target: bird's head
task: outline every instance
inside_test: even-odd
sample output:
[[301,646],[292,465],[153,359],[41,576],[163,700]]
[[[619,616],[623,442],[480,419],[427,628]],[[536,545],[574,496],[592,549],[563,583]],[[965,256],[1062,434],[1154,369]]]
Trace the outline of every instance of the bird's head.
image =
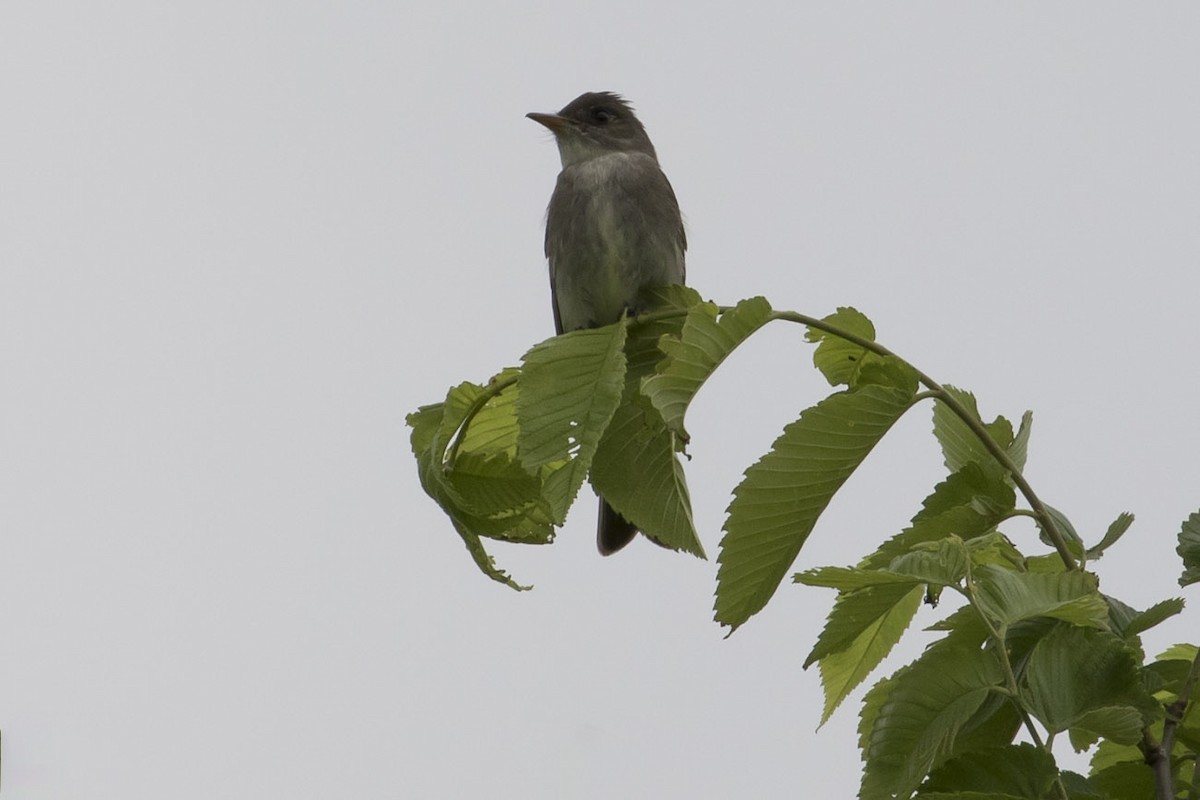
[[527,117],[545,126],[555,135],[564,167],[613,152],[633,152],[646,154],[656,159],[656,153],[643,125],[636,117],[630,104],[619,95],[608,92],[584,93],[556,113],[528,113]]

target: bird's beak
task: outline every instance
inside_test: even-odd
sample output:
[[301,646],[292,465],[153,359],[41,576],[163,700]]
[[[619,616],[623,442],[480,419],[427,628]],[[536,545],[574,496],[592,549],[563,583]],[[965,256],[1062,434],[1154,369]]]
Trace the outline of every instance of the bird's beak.
[[532,112],[525,115],[529,118],[548,128],[551,132],[556,133],[566,129],[574,124],[571,119],[552,113],[544,113]]

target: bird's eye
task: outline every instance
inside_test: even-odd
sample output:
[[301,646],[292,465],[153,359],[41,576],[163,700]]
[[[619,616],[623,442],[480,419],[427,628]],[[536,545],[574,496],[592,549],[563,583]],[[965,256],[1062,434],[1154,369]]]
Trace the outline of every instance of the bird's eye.
[[609,123],[615,116],[609,111],[603,108],[594,108],[591,115],[594,122],[601,124]]

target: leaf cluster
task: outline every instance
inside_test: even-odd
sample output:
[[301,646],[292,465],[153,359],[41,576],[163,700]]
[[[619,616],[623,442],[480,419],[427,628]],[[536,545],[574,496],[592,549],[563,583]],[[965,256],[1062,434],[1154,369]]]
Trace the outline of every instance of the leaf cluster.
[[[774,310],[760,297],[722,309],[682,287],[667,287],[646,297],[647,314],[603,328],[566,334],[537,345],[484,385],[463,383],[408,417],[422,486],[447,514],[481,569],[493,578],[523,589],[491,561],[481,539],[549,543],[585,480],[647,535],[667,547],[705,556],[694,527],[681,456],[690,437],[683,423],[688,406],[706,380],[741,343],[767,323],[780,320],[806,325],[815,365],[835,390],[792,421],[734,489],[719,549],[715,619],[733,631],[768,604],[836,493],[899,419],[922,400],[932,402],[932,427],[948,470],[903,530],[885,539],[854,567],[825,567],[796,574],[793,582],[836,590],[833,608],[804,666],[818,665],[825,696],[822,723],[880,666],[923,608],[953,598],[955,609],[926,628],[938,636],[916,660],[870,686],[860,713],[859,742],[864,762],[861,798],[1061,798],[1192,797],[1200,796],[1200,717],[1192,700],[1200,666],[1195,645],[1178,645],[1148,662],[1139,635],[1183,610],[1183,600],[1170,598],[1140,612],[1101,592],[1091,566],[1128,531],[1134,517],[1123,513],[1092,544],[1079,534],[1065,514],[1042,501],[1023,477],[1033,419],[1027,411],[1016,426],[1002,415],[985,422],[971,392],[941,385],[875,342],[874,325],[861,313],[846,307],[823,319]],[[1178,537],[1184,586],[1200,581],[1200,512],[1186,520]],[[1027,555],[1000,528],[1015,517],[1032,518],[1050,551]],[[1064,739],[1076,751],[1095,748],[1090,775],[1062,771],[1054,761],[1053,746]]]

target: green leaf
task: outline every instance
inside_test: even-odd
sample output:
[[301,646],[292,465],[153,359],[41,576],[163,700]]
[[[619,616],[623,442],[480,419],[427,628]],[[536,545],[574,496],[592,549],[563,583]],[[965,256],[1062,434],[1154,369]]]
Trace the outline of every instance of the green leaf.
[[506,572],[497,566],[493,557],[483,548],[481,540],[470,528],[460,522],[456,514],[450,513],[450,517],[452,524],[463,540],[473,560],[479,569],[491,579],[504,584],[517,591],[526,591],[533,588],[532,585],[523,585],[518,583]]
[[593,461],[590,480],[598,492],[624,517],[653,539],[669,547],[705,558],[704,550],[695,531],[690,501],[683,468],[675,454],[673,438],[655,410],[637,402],[628,402],[619,408],[601,440]]
[[659,411],[669,429],[687,441],[688,437],[683,424],[686,409],[702,385],[728,355],[770,319],[771,307],[763,297],[756,297],[742,301],[734,308],[716,318],[716,307],[711,304],[698,305],[689,310],[680,337],[664,336],[659,346],[667,356],[659,365],[657,373],[642,379],[641,391]]
[[794,582],[814,587],[833,588],[844,591],[849,591],[876,586],[900,584],[911,588],[919,583],[913,577],[883,570],[836,567],[824,567],[797,573],[793,578]]
[[412,430],[410,437],[410,445],[414,455],[419,459],[424,458],[431,459],[431,450],[436,434],[440,427],[445,414],[444,402],[421,407],[406,416],[406,423]]
[[924,629],[928,631],[947,632],[947,636],[937,641],[939,646],[946,645],[965,647],[981,647],[988,640],[990,633],[985,622],[971,605],[966,605],[957,609],[944,618],[933,623]]
[[[639,294],[638,303],[642,314],[674,311],[685,312],[705,302],[694,288],[679,284],[644,287]],[[639,316],[634,318],[637,325],[643,324]],[[683,324],[680,320],[676,325]]]
[[[1130,639],[1156,626],[1167,619],[1182,612],[1184,605],[1183,598],[1170,598],[1153,605],[1145,611],[1139,612],[1128,609],[1134,612],[1126,618],[1121,619],[1121,624],[1117,632],[1122,638]],[[1106,598],[1111,605],[1113,598]],[[1110,613],[1110,619],[1114,616]]]
[[[813,355],[814,364],[833,386],[853,384],[864,359],[871,351],[840,337],[815,328],[808,328],[806,335],[807,340],[819,344]],[[869,341],[875,341],[875,328],[867,317],[851,307],[839,307],[835,313],[824,317],[822,321]]]
[[989,433],[991,438],[1007,452],[1013,444],[1015,440],[1014,430],[1010,421],[1001,415],[990,423],[985,423],[985,427]]
[[1187,586],[1200,580],[1200,511],[1190,515],[1184,523],[1178,536],[1178,545],[1176,551],[1183,561],[1184,565],[1184,570],[1179,580],[1180,586]]
[[[505,572],[497,567],[493,559],[484,549],[478,531],[483,528],[496,534],[506,528],[519,530],[525,538],[549,540],[553,537],[553,528],[546,524],[540,524],[526,514],[497,521],[484,519],[473,515],[461,507],[454,493],[447,483],[442,461],[448,436],[458,429],[466,409],[461,400],[476,393],[469,389],[457,392],[453,388],[446,403],[423,407],[407,417],[407,422],[413,429],[410,439],[418,464],[418,473],[423,489],[447,514],[479,569],[490,578],[520,591],[530,588],[517,583]],[[473,387],[481,393],[482,387]]]
[[967,550],[962,540],[957,536],[951,536],[939,542],[919,545],[912,551],[893,560],[889,567],[889,571],[918,578],[926,583],[941,586],[949,586],[958,585],[967,572],[968,563]]
[[[1181,692],[1190,672],[1191,665],[1197,654],[1197,646],[1193,644],[1177,644],[1168,648],[1160,654],[1154,663],[1150,664],[1149,668],[1159,675],[1163,681],[1162,690],[1177,696]],[[1195,698],[1193,698],[1193,709],[1195,706]]]
[[702,303],[695,291],[684,287],[660,287],[642,295],[656,302],[666,303],[665,307],[658,307],[652,310],[675,312],[671,317],[655,318],[651,313],[637,318],[630,324],[625,347],[626,363],[625,387],[622,399],[625,403],[640,395],[641,382],[646,376],[654,374],[664,355],[658,345],[664,337],[680,338],[687,314],[679,313]]
[[1110,525],[1101,541],[1086,551],[1089,559],[1099,559],[1105,551],[1119,540],[1129,528],[1134,520],[1134,515],[1124,511]]
[[1085,712],[1078,717],[1070,727],[1069,738],[1076,752],[1086,750],[1102,738],[1122,744],[1132,745],[1140,741],[1144,724],[1142,716],[1137,709],[1131,706],[1107,706]]
[[1133,709],[1143,718],[1139,729],[1161,713],[1159,706],[1146,691],[1138,669],[1138,661],[1120,638],[1103,631],[1073,626],[1059,626],[1038,641],[1031,651],[1024,676],[1023,697],[1028,710],[1054,734],[1080,725],[1084,730],[1124,743],[1129,732],[1128,715],[1123,712],[1090,713],[1103,709],[1126,707]]
[[528,473],[505,453],[488,456],[478,453],[461,451],[452,470],[445,475],[445,481],[462,509],[480,517],[495,517],[521,511],[539,503],[542,481]]
[[1019,471],[1023,471],[1027,460],[1028,446],[1032,425],[1032,412],[1027,410],[1022,416],[1019,429],[1007,448],[1007,454]]
[[878,721],[879,714],[887,701],[895,682],[894,676],[881,678],[865,693],[860,711],[858,728],[858,747],[864,754],[871,740],[872,734]]
[[[991,564],[1007,567],[1020,566],[1028,562],[1008,537],[998,531],[995,530],[969,540],[966,544],[971,563],[975,565]],[[1058,562],[1059,572],[1063,571],[1061,558]]]
[[729,508],[719,561],[716,620],[735,629],[768,602],[835,493],[911,403],[912,393],[892,387],[869,385],[857,391],[838,392],[803,412],[798,420],[788,425],[767,454],[747,470]]
[[1068,800],[1111,800],[1107,796],[1094,787],[1089,780],[1079,773],[1064,769],[1060,771],[1060,781],[1067,793]]
[[931,770],[956,755],[956,739],[967,723],[1002,684],[1003,676],[1000,665],[991,653],[973,648],[943,647],[929,650],[914,663],[902,669],[888,682],[885,700],[871,691],[866,707],[871,709],[872,720],[868,731],[859,730],[865,767],[860,794],[862,800],[908,796]]
[[1059,772],[1052,755],[1043,749],[1027,743],[1020,743],[982,749],[955,757],[933,771],[916,797],[925,798],[937,796],[959,796],[963,793],[976,793],[980,796],[1018,797],[1027,800],[1040,800],[1046,796]]
[[[1007,473],[972,430],[951,409],[947,404],[939,400],[933,406],[933,431],[942,448],[946,466],[952,473],[973,462],[980,464],[987,471],[999,471],[1002,475]],[[1014,438],[1011,423],[1000,415],[991,423],[984,424],[991,438],[1012,457],[1024,461],[1032,422],[1032,415],[1028,411],[1022,420],[1020,433]],[[982,423],[974,395],[967,391],[948,385],[944,389],[956,399],[974,418]]]
[[560,335],[539,344],[525,354],[516,411],[520,427],[518,455],[526,470],[536,473],[548,465],[557,464],[545,477],[545,494],[556,523],[561,525],[590,467],[600,439],[614,415],[622,394],[626,362],[624,352],[628,322],[624,319],[618,324]]
[[[831,654],[846,650],[869,629],[873,628],[914,590],[920,588],[922,584],[911,579],[901,579],[900,582],[877,584],[839,593],[816,644],[802,666],[806,669],[813,663]],[[905,620],[904,627],[909,623]]]
[[[489,398],[471,420],[462,441],[460,451],[489,455],[505,454],[511,458],[516,456],[519,427],[516,411],[517,399],[520,395],[520,384],[514,384]],[[518,368],[507,368],[488,381],[487,387],[477,387],[481,394],[470,393],[472,398],[478,398],[498,385],[519,378],[521,373]]]
[[923,595],[920,584],[905,585],[900,584],[867,588],[839,596],[813,651],[805,662],[805,668],[818,659],[825,699],[821,723],[825,723],[843,701],[878,665],[897,643],[915,615]]
[[[684,323],[684,316],[639,318],[630,327],[625,346],[626,368],[622,400],[597,448],[589,477],[592,485],[619,512],[651,538],[667,546],[704,557],[704,550],[695,531],[683,467],[675,456],[676,442],[657,411],[639,392],[642,378],[653,373],[663,355],[657,345],[663,336],[678,336]],[[654,290],[649,294],[672,301],[689,302],[699,297],[692,291],[677,290],[667,287]]]
[[1054,574],[1021,572],[986,563],[975,570],[974,601],[981,611],[1004,628],[1020,620],[1038,617],[1046,617],[1063,620],[1074,624],[1104,629],[1108,628],[1108,606],[1098,591],[1095,577],[1088,573],[1074,571]]
[[953,792],[922,792],[915,796],[923,800],[1025,800],[1023,796],[994,792],[986,792],[957,791]]
[[826,697],[822,725],[852,690],[885,658],[910,623],[920,603],[924,585],[942,586],[956,584],[966,572],[966,555],[961,539],[953,538],[929,545],[896,560],[889,570],[850,569],[828,567],[795,575],[795,581],[810,585],[837,588],[841,591],[827,622],[803,667],[819,660]]
[[1197,652],[1197,644],[1178,643],[1169,647],[1158,655],[1158,659],[1164,661],[1181,661],[1190,662],[1195,659]]
[[922,509],[913,518],[910,526],[888,541],[864,561],[864,567],[885,567],[895,558],[906,553],[920,543],[940,540],[955,534],[966,541],[993,529],[1015,507],[1015,496],[1012,488],[995,473],[987,473],[977,463],[968,463],[936,486],[932,494],[924,500]]
[[[1070,520],[1059,510],[1047,504],[1043,504],[1047,513],[1053,521],[1058,531],[1064,538],[1070,552],[1076,556],[1082,555],[1084,548],[1083,542]],[[1039,518],[1036,522],[1039,528],[1039,538],[1046,545],[1053,546],[1055,545]]]
[[860,389],[868,385],[894,386],[914,395],[919,387],[918,373],[909,365],[898,357],[869,354],[864,359],[856,377],[850,389]]
[[1124,761],[1093,773],[1090,777],[1090,784],[1106,798],[1156,798],[1156,790],[1153,772],[1140,757],[1137,761]]

